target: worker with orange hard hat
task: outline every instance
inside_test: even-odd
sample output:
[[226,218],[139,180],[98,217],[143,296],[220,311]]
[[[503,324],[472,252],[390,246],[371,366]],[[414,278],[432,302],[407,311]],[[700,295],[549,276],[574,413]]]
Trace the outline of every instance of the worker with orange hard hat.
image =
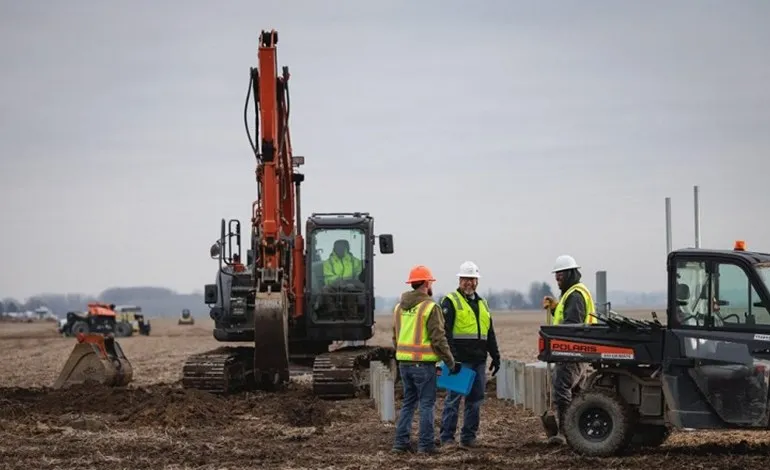
[[406,283],[411,285],[412,290],[403,293],[394,311],[393,341],[404,391],[404,396],[397,423],[393,451],[402,452],[411,450],[410,435],[414,413],[419,405],[419,426],[418,453],[436,453],[437,447],[434,438],[434,408],[436,400],[437,382],[436,362],[442,360],[450,370],[450,374],[457,374],[461,369],[460,364],[455,362],[446,337],[443,314],[440,307],[432,298],[432,286],[435,280],[430,269],[421,264],[412,268]]

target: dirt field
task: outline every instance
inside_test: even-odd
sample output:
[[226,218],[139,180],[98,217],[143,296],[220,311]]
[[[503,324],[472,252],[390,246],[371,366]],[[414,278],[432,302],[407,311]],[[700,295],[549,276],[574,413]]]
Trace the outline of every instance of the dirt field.
[[[314,469],[405,468],[502,469],[517,468],[668,468],[673,465],[689,468],[766,468],[769,433],[676,433],[665,445],[646,454],[610,459],[582,459],[566,449],[545,446],[538,419],[517,407],[494,398],[494,383],[490,383],[488,399],[483,407],[480,438],[485,446],[473,451],[453,449],[433,457],[390,455],[394,426],[379,422],[370,400],[358,399],[335,403],[313,400],[306,381],[301,378],[282,394],[249,393],[226,398],[183,390],[178,385],[185,356],[221,345],[211,338],[211,323],[201,317],[193,327],[176,326],[175,320],[154,320],[151,337],[131,337],[119,341],[134,367],[134,383],[126,390],[102,388],[83,390],[51,391],[44,388],[53,383],[76,340],[57,337],[53,323],[18,324],[0,323],[0,440],[0,469],[85,469],[90,468],[173,469],[310,468]],[[532,360],[536,353],[536,333],[542,314],[521,313],[496,316],[495,324],[504,357]],[[388,344],[390,340],[388,317],[381,318],[375,343]],[[443,400],[440,396],[437,406],[437,425]]]

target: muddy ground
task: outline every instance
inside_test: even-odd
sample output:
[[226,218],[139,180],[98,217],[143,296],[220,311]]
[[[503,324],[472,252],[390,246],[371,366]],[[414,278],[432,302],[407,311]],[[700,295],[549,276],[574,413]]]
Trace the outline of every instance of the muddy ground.
[[[733,432],[727,433],[675,433],[664,446],[644,453],[609,459],[583,459],[567,449],[545,446],[538,418],[520,408],[494,398],[494,382],[490,383],[480,433],[483,447],[472,450],[451,449],[433,457],[390,455],[394,425],[380,422],[371,402],[365,398],[334,402],[316,400],[311,396],[308,382],[300,378],[281,394],[246,393],[225,397],[181,389],[178,384],[184,353],[216,347],[207,325],[184,329],[170,324],[149,338],[128,338],[121,341],[135,367],[135,383],[124,389],[84,387],[55,391],[48,389],[75,341],[49,335],[50,325],[19,326],[15,329],[0,325],[0,352],[7,357],[0,367],[0,469],[177,469],[188,468],[211,469],[267,468],[271,469],[448,468],[456,469],[567,468],[698,468],[741,469],[766,468],[770,462],[770,433]],[[520,332],[528,338],[537,321],[535,314],[516,319],[498,319],[502,331]],[[522,348],[523,338],[511,333],[505,349]],[[437,427],[443,400],[437,402]]]

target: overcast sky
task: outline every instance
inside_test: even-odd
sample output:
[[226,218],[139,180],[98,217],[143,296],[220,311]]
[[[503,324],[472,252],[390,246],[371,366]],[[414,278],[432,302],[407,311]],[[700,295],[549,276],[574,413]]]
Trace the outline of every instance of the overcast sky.
[[394,234],[396,254],[376,257],[377,294],[394,295],[403,290],[410,266],[421,262],[433,268],[440,292],[454,287],[457,268],[466,258],[478,263],[482,276],[480,288],[525,288],[533,278],[553,282],[550,270],[558,254],[575,255],[592,287],[596,269],[607,269],[609,289],[658,290],[665,288],[665,196],[673,197],[673,246],[693,246],[693,184],[701,185],[702,246],[730,248],[735,239],[746,239],[749,248],[770,251],[769,180],[770,176],[770,1],[380,1],[179,1],[7,1],[0,6],[0,245],[5,251],[0,272],[0,296],[25,297],[38,292],[98,292],[112,286],[158,285],[189,293],[212,281],[217,264],[207,256],[222,217],[248,219],[256,190],[253,159],[242,122],[249,67],[255,66],[260,29],[279,30],[279,63],[290,67],[292,141],[296,154],[306,156],[303,217],[314,211],[370,211],[378,232]]

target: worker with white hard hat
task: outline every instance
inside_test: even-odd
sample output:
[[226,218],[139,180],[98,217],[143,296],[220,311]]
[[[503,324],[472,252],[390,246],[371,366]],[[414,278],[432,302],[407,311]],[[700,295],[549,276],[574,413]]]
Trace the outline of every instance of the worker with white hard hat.
[[[561,296],[558,302],[552,297],[548,296],[544,297],[543,306],[548,309],[552,317],[554,325],[567,324],[596,324],[594,301],[588,288],[581,282],[580,266],[571,255],[561,255],[556,260],[551,272],[555,274],[556,281],[561,292]],[[588,370],[587,363],[559,363],[554,366],[553,379],[553,401],[556,408],[558,421],[558,429],[556,433],[548,436],[550,443],[565,444],[566,440],[563,435],[563,420],[567,408],[571,402],[574,395],[582,389]]]
[[459,392],[447,391],[441,422],[440,437],[441,446],[454,443],[454,437],[457,427],[460,401],[464,399],[464,409],[463,424],[460,434],[460,445],[466,447],[475,447],[480,418],[480,409],[485,395],[486,379],[486,363],[488,354],[492,359],[489,369],[494,377],[500,367],[500,355],[492,322],[491,312],[486,301],[476,293],[480,276],[479,267],[471,261],[462,262],[458,273],[459,283],[458,288],[443,298],[441,304],[445,320],[445,331],[455,360],[476,371],[475,380],[468,395],[464,397]]

